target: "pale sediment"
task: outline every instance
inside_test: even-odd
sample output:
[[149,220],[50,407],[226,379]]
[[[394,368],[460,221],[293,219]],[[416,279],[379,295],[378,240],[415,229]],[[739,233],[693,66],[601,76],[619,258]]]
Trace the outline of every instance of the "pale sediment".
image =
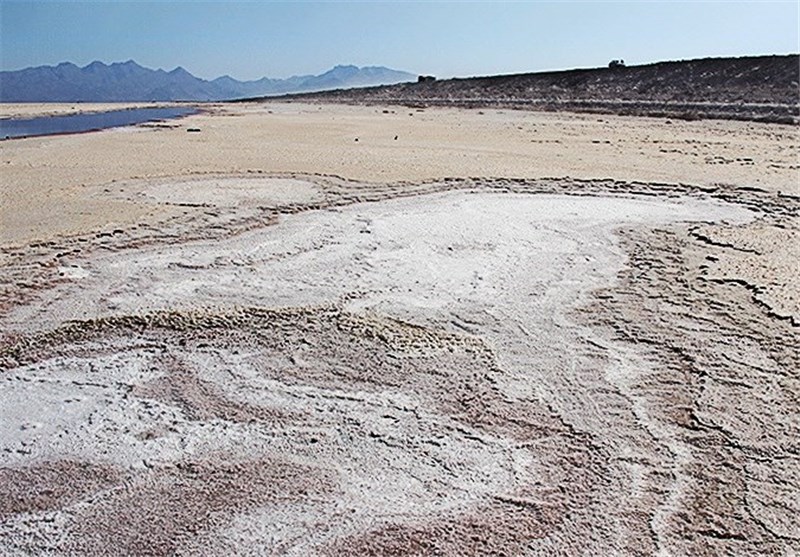
[[0,152],[4,175],[0,223],[0,554],[302,555],[683,554],[787,555],[797,551],[798,432],[798,247],[797,130],[786,126],[487,111],[248,104],[215,108],[173,126],[3,142]]
[[[5,254],[11,264],[2,317],[2,487],[7,505],[0,507],[0,551],[106,554],[109,547],[154,554],[227,554],[244,551],[278,554],[647,554],[779,554],[798,549],[791,493],[798,491],[797,332],[785,304],[772,311],[729,275],[728,253],[752,227],[792,223],[798,212],[795,200],[756,190],[624,183],[611,181],[448,180],[397,185],[359,184],[328,177],[290,177],[317,183],[322,198],[269,199],[261,206],[216,200],[202,217],[187,215],[151,229],[126,229],[105,236],[77,237]],[[783,300],[787,282],[770,289],[772,299]],[[35,498],[23,495],[35,476]]]

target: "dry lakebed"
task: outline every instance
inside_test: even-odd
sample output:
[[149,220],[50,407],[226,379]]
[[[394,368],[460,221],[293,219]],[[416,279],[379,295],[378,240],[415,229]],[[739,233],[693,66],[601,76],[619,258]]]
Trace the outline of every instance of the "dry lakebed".
[[13,140],[0,143],[3,184],[0,233],[0,555],[795,555],[800,553],[800,198],[797,127],[783,125],[523,112],[255,103],[206,106],[203,113],[165,124],[81,135]]

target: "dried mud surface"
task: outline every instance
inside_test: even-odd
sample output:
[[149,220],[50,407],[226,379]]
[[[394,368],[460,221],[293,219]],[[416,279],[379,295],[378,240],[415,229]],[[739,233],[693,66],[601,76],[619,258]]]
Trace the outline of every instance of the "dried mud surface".
[[[201,204],[201,211],[173,216],[151,225],[63,238],[3,251],[0,322],[0,554],[85,555],[576,555],[789,555],[800,550],[799,380],[797,283],[790,263],[798,243],[798,199],[753,188],[707,187],[598,180],[454,179],[387,184],[353,182],[329,176],[215,176],[218,185],[231,181],[230,195],[210,196],[207,176],[194,189],[183,179],[132,183],[126,194],[152,202]],[[767,249],[771,238],[780,239],[781,249]]]

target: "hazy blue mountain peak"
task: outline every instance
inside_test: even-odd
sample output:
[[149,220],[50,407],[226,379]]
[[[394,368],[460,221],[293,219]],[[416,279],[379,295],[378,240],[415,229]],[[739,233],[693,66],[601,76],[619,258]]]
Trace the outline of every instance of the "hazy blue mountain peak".
[[64,102],[87,101],[101,102],[186,100],[201,101],[256,97],[342,88],[390,84],[412,81],[417,77],[413,74],[376,66],[362,68],[352,65],[338,65],[322,74],[295,76],[285,79],[262,78],[250,81],[238,81],[227,74],[210,81],[198,78],[181,66],[169,71],[144,68],[133,60],[108,64],[101,61],[94,61],[81,68],[70,62],[63,62],[55,66],[43,66],[14,71],[0,71],[0,102]]
[[191,75],[186,69],[181,66],[178,66],[172,70],[168,72],[170,75],[177,76],[191,76]]

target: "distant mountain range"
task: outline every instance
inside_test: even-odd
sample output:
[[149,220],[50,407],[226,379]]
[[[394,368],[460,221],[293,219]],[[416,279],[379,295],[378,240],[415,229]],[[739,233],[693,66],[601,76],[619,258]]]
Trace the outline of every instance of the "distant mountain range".
[[383,67],[360,67],[349,65],[339,65],[320,75],[295,76],[285,79],[264,78],[252,81],[239,81],[226,75],[210,81],[195,77],[181,66],[169,71],[145,68],[131,60],[126,62],[107,64],[97,61],[83,67],[67,62],[54,66],[44,66],[0,72],[0,102],[80,102],[169,101],[214,101],[367,86],[394,84],[416,80],[417,75]]

